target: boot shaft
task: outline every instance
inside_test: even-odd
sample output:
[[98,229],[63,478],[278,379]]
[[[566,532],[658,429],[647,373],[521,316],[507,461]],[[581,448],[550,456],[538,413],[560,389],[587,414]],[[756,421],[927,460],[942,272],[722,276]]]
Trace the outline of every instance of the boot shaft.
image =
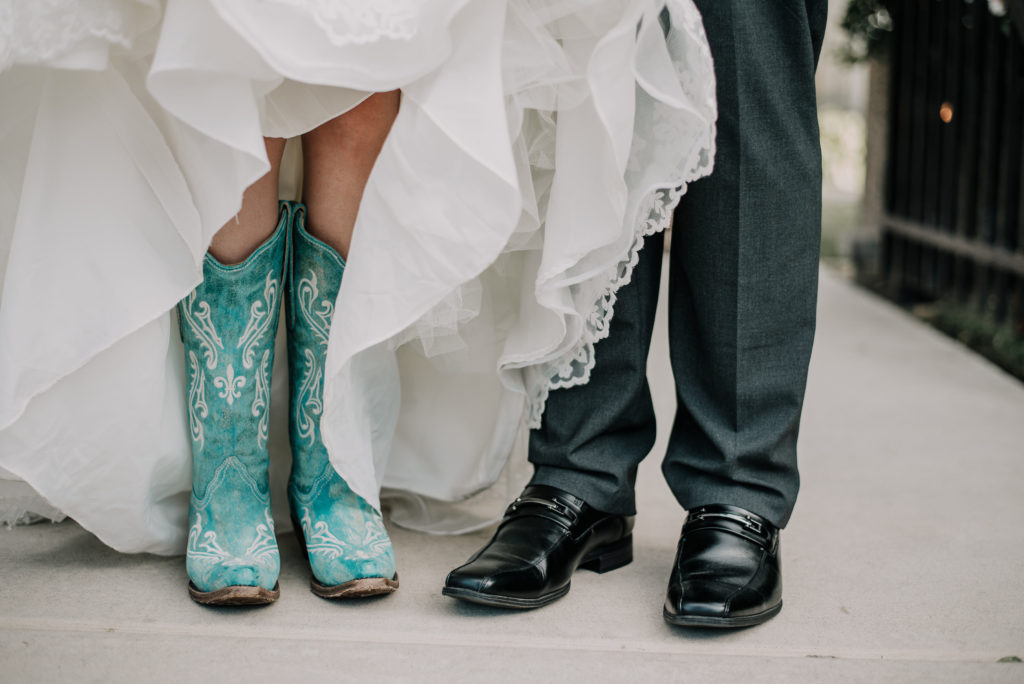
[[286,302],[290,382],[289,430],[293,454],[292,483],[304,489],[310,487],[315,479],[325,472],[328,458],[320,436],[320,421],[323,411],[323,389],[325,361],[335,302],[340,288],[345,262],[334,249],[311,235],[305,230],[305,208],[297,203],[292,211],[291,265],[288,276],[289,283]]
[[179,318],[185,351],[189,424],[193,448],[194,488],[198,497],[227,459],[235,459],[264,487],[268,462],[267,442],[269,422],[270,384],[285,267],[290,208],[283,203],[277,228],[270,238],[241,264],[223,265],[208,253],[204,259],[202,283],[179,304]]
[[347,591],[361,591],[368,595],[393,591],[397,584],[394,553],[380,513],[355,493],[333,468],[321,436],[325,361],[336,299],[340,289],[345,263],[336,250],[306,232],[304,207],[297,205],[293,211],[291,259],[286,297],[290,383],[289,425],[293,459],[288,491],[293,521],[306,548],[314,578],[313,592],[326,597],[342,596]]

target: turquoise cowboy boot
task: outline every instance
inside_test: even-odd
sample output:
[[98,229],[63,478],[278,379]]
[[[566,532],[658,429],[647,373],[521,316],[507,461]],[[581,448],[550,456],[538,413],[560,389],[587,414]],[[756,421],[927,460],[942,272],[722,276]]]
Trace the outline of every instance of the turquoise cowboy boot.
[[278,227],[272,236],[241,264],[225,266],[207,253],[204,263],[204,281],[178,305],[188,379],[188,411],[193,453],[193,478],[186,563],[191,597],[199,603],[219,605],[264,604],[278,599],[280,560],[270,505],[267,444],[270,402],[270,385],[286,255],[290,207],[282,204]]
[[304,227],[305,207],[296,203],[293,210],[292,259],[286,303],[290,383],[290,434],[293,462],[288,489],[291,513],[297,536],[306,549],[313,576],[311,584],[314,593],[325,598],[356,598],[393,592],[398,586],[394,553],[380,513],[350,489],[331,464],[320,434],[325,357],[335,302],[344,269],[344,261],[335,250],[309,234]]

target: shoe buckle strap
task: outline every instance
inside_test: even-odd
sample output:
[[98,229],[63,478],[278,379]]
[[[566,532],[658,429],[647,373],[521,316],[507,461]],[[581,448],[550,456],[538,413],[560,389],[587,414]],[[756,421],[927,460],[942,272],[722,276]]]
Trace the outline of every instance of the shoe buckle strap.
[[757,534],[765,534],[763,525],[759,522],[747,516],[733,513],[723,512],[701,512],[690,518],[696,522],[702,521],[708,519],[727,519],[738,523]]
[[578,519],[578,512],[573,509],[569,506],[556,500],[533,497],[518,497],[511,503],[506,511],[505,518],[511,517],[522,508],[529,505],[538,505],[548,510],[569,521],[567,527],[574,526]]

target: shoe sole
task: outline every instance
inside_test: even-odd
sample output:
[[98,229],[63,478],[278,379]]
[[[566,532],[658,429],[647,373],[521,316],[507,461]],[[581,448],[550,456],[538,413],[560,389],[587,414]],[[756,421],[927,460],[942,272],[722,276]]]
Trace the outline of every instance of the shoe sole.
[[570,588],[571,583],[555,591],[536,598],[522,598],[513,596],[489,594],[461,588],[452,588],[446,587],[442,588],[442,595],[481,605],[503,608],[524,609],[533,609],[547,605],[567,594]]
[[674,626],[717,628],[739,628],[755,626],[763,623],[777,615],[782,609],[781,600],[779,604],[761,613],[747,616],[727,617],[672,615],[663,609],[663,616],[666,622]]
[[[442,595],[482,605],[494,607],[520,609],[532,609],[545,606],[566,595],[570,591],[571,582],[562,587],[539,597],[526,598],[509,595],[493,594],[455,587],[442,587]],[[632,536],[630,535],[611,544],[594,549],[583,558],[576,568],[588,570],[601,574],[620,568],[633,561]]]
[[232,606],[263,605],[275,602],[280,596],[279,584],[275,584],[274,588],[270,590],[256,586],[235,585],[209,592],[204,592],[198,589],[193,583],[189,582],[188,589],[190,597],[196,602],[204,605],[221,606]]
[[399,586],[397,573],[392,579],[381,577],[359,578],[337,585],[329,586],[321,584],[314,579],[311,580],[311,591],[317,596],[327,599],[357,599],[385,595],[395,592]]

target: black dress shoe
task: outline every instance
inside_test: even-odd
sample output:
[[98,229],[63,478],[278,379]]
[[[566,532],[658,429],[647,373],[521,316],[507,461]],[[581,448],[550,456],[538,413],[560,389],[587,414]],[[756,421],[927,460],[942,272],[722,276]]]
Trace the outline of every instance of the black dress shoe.
[[552,602],[569,592],[571,576],[578,567],[601,573],[624,566],[632,560],[632,517],[608,514],[594,509],[581,499],[554,487],[531,484],[507,509],[504,518],[491,540],[466,563],[449,573],[442,591],[444,595],[486,605],[511,608],[536,608]]
[[708,505],[690,511],[680,539],[663,612],[666,621],[673,625],[711,627],[745,627],[759,624],[778,614],[782,606],[782,587],[779,560],[779,530],[766,520],[742,508],[725,505]]

